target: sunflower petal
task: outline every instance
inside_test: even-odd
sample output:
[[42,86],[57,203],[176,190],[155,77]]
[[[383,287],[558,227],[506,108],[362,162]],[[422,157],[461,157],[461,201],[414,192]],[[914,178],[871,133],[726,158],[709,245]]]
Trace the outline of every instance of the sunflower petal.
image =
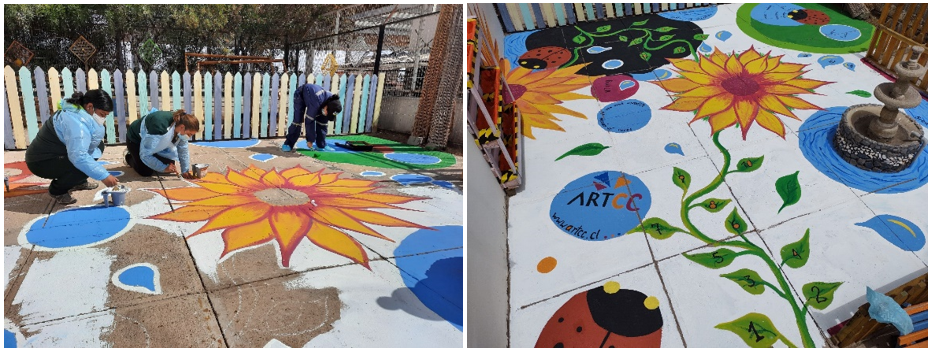
[[703,85],[709,85],[714,82],[715,78],[705,73],[698,73],[682,71],[683,72],[679,72],[682,76],[698,84]]
[[157,194],[162,195],[172,200],[179,201],[188,201],[199,200],[223,195],[203,188],[185,187],[181,188],[176,188],[166,189],[164,192],[160,189],[145,189]]
[[196,231],[188,236],[190,237],[223,228],[240,225],[253,222],[265,216],[269,212],[271,205],[259,202],[229,208],[212,216],[206,224]]
[[312,209],[312,217],[316,220],[321,221],[329,225],[361,233],[394,242],[393,240],[380,234],[362,223],[360,219],[349,215],[338,208],[332,207],[327,207],[319,206]]
[[697,61],[686,59],[668,59],[674,66],[682,71],[685,71],[697,73],[701,73],[703,72],[699,65]]
[[216,183],[223,183],[225,184],[229,183],[223,174],[215,172],[207,172],[202,178],[194,180],[194,182],[199,183],[207,182]]
[[692,90],[679,94],[678,97],[695,97],[708,98],[725,93],[727,93],[720,86],[711,85],[707,86],[702,86]]
[[363,187],[374,188],[377,182],[368,180],[360,179],[339,179],[330,185],[332,186],[351,187]]
[[823,109],[806,101],[802,99],[792,96],[776,96],[780,101],[789,107],[797,109],[810,109],[821,110]]
[[260,220],[250,223],[228,228],[222,232],[222,236],[224,243],[224,249],[221,255],[221,258],[234,251],[245,248],[260,245],[273,240],[273,232],[268,220],[269,219],[263,218]]
[[323,168],[317,172],[299,175],[288,179],[288,182],[294,186],[299,187],[309,187],[314,186],[320,183],[320,176],[323,171]]
[[797,72],[801,70],[808,65],[802,64],[790,63],[786,62],[782,62],[774,69],[770,71],[778,73],[783,72]]
[[587,95],[580,94],[578,93],[568,92],[566,93],[552,94],[551,97],[558,100],[563,101],[573,100],[586,99],[594,99],[594,97]]
[[761,73],[765,71],[767,67],[767,56],[762,56],[749,62],[745,64],[745,68],[749,74],[756,75]]
[[312,173],[308,171],[301,167],[296,165],[295,167],[291,168],[285,170],[280,173],[284,178],[289,179],[290,179],[297,176],[310,174]]
[[801,88],[803,89],[812,90],[831,83],[832,82],[826,82],[817,80],[813,80],[804,78],[795,78],[797,79],[790,80],[783,83],[783,84]]
[[737,122],[738,118],[736,117],[734,108],[729,108],[721,112],[710,117],[708,121],[711,127],[711,135],[718,131],[722,130],[728,127],[733,125]]
[[724,93],[712,97],[706,100],[699,109],[694,120],[720,113],[724,110],[731,107],[734,99],[734,95],[728,93]]
[[670,104],[666,106],[662,107],[662,109],[667,110],[677,111],[684,112],[688,112],[696,110],[707,99],[700,97],[680,97],[675,100]]
[[761,56],[759,53],[755,51],[753,47],[750,47],[749,49],[745,51],[739,56],[739,60],[742,65],[746,65],[753,60],[760,58]]
[[781,95],[804,94],[814,94],[809,91],[798,87],[782,84],[776,85],[767,85],[763,88],[768,94]]
[[338,180],[339,175],[343,173],[341,172],[337,172],[335,173],[322,173],[320,177],[321,177],[320,185],[325,185],[330,184]]
[[767,66],[766,70],[768,71],[772,71],[778,67],[780,66],[780,62],[781,58],[785,55],[781,55],[779,56],[773,57],[769,57],[767,60]]
[[337,195],[346,195],[357,194],[367,192],[374,188],[360,187],[348,187],[336,185],[332,184],[328,186],[320,186],[315,188],[315,193],[320,194],[324,196]]
[[385,226],[418,228],[421,229],[430,229],[424,226],[387,215],[379,212],[366,210],[354,209],[343,209],[341,210],[349,215],[368,223]]
[[522,95],[521,100],[532,101],[536,104],[558,104],[563,102],[551,96],[552,95],[545,94],[529,91]]
[[266,186],[275,187],[280,187],[286,184],[286,179],[277,172],[271,171],[262,176],[261,180]]
[[725,68],[728,74],[733,76],[738,75],[744,72],[745,70],[744,66],[740,63],[739,59],[736,55],[732,55],[726,60]]
[[755,118],[758,114],[759,106],[758,104],[748,100],[738,100],[733,105],[733,107],[741,128],[744,140]]
[[148,217],[148,219],[154,219],[181,222],[197,222],[206,220],[215,214],[227,208],[227,206],[208,207],[206,206],[197,206],[193,207],[189,206],[185,206],[172,211]]
[[348,258],[355,262],[360,264],[370,270],[368,256],[360,243],[345,233],[317,221],[315,221],[307,234],[308,239],[313,243],[324,249]]
[[306,236],[309,232],[311,227],[311,222],[306,219],[303,213],[298,213],[288,210],[280,210],[269,216],[269,224],[272,228],[276,240],[279,244],[282,257],[282,263],[284,267],[289,267],[290,258],[302,238]]
[[241,187],[256,190],[260,190],[266,187],[259,181],[232,169],[229,169],[227,176],[228,181],[233,184],[237,185]]
[[758,114],[755,119],[758,124],[762,127],[775,133],[783,138],[785,137],[785,130],[783,124],[778,117],[773,114],[762,108],[758,110]]
[[216,193],[226,195],[235,194],[243,192],[249,192],[251,189],[241,187],[233,184],[225,183],[201,182],[196,183],[203,188]]
[[779,100],[777,96],[773,95],[763,95],[759,100],[759,104],[765,109],[787,116],[797,119],[797,116],[791,111]]
[[686,91],[694,89],[701,85],[685,78],[673,78],[658,82],[651,81],[655,84],[668,91],[677,93]]
[[584,114],[564,107],[559,105],[538,105],[539,109],[543,112],[558,113],[572,116],[585,119],[588,118]]
[[268,172],[251,164],[247,168],[242,171],[242,174],[253,179],[258,180],[264,175]]
[[779,84],[783,83],[785,84],[789,83],[793,81],[798,77],[804,73],[802,72],[783,72],[777,73],[771,72],[767,72],[762,76],[762,80],[768,83]]
[[699,55],[699,60],[701,69],[708,74],[713,77],[722,79],[726,74],[725,69],[718,65],[710,59],[702,55]]
[[715,63],[720,67],[724,67],[729,56],[728,56],[722,52],[717,48],[714,48],[714,53],[710,55],[710,60]]
[[187,206],[223,206],[230,207],[243,205],[261,201],[252,194],[247,193],[245,194],[239,194],[218,196],[190,202],[185,204]]
[[360,199],[379,202],[383,203],[398,204],[421,200],[425,200],[425,198],[413,197],[404,196],[380,193],[365,193],[348,196],[347,198]]

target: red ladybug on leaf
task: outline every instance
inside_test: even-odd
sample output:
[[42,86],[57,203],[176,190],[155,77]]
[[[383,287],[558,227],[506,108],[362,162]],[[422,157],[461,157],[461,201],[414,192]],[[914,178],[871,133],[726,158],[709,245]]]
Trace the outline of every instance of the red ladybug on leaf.
[[830,21],[829,16],[825,13],[821,11],[812,9],[804,9],[800,10],[794,10],[789,13],[787,17],[793,19],[793,20],[803,24],[820,25],[828,24]]
[[530,69],[540,69],[555,68],[566,63],[571,59],[572,55],[570,51],[564,48],[553,46],[547,46],[533,49],[520,56],[518,61],[520,66]]
[[611,348],[633,347],[660,348],[663,322],[657,298],[648,296],[638,291],[623,289],[615,282],[608,282],[603,286],[576,294],[554,313],[543,329],[535,346],[541,348],[585,347],[590,348],[602,347]]

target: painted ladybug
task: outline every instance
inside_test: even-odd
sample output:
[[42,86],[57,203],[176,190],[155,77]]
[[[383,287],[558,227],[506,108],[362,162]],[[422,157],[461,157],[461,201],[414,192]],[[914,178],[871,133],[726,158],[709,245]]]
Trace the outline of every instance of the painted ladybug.
[[828,24],[830,20],[828,15],[823,12],[818,10],[808,9],[803,9],[799,10],[794,10],[788,13],[787,17],[793,19],[793,20],[803,24],[820,25]]
[[571,59],[572,55],[570,51],[564,48],[553,46],[547,46],[530,50],[519,57],[519,65],[525,68],[532,69],[544,69],[557,67],[567,62]]
[[647,296],[639,291],[620,289],[617,282],[608,282],[603,286],[576,294],[555,312],[543,329],[535,346],[545,348],[559,347],[616,348],[627,347],[660,348],[663,322],[657,298]]

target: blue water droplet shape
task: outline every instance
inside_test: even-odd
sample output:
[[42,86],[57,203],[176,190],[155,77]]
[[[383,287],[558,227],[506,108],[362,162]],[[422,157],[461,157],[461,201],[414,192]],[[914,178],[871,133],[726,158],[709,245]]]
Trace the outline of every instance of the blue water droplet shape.
[[454,189],[455,187],[453,183],[446,181],[436,180],[431,182],[432,184],[440,186],[446,188],[450,189]]
[[407,186],[413,184],[425,183],[429,183],[434,180],[432,177],[416,174],[399,174],[391,177],[390,179],[398,182],[402,185]]
[[593,46],[589,48],[588,47],[587,52],[591,54],[598,54],[612,49],[611,47]]
[[275,155],[264,153],[258,153],[250,156],[251,159],[262,162],[265,162],[272,159],[276,157]]
[[861,33],[859,29],[851,26],[840,24],[828,24],[820,27],[819,32],[826,37],[838,41],[847,42],[856,40],[861,37]]
[[605,61],[601,66],[605,69],[617,69],[623,66],[623,61],[618,59],[613,59]]
[[810,57],[813,55],[809,53],[800,53],[799,55],[798,53],[798,57],[799,57],[803,58]]
[[115,177],[119,177],[124,175],[124,172],[122,171],[109,171],[107,172]]
[[362,176],[367,177],[373,177],[384,176],[385,174],[384,172],[376,171],[365,171],[359,174]]
[[682,156],[684,156],[683,150],[682,150],[681,146],[677,143],[668,143],[664,148],[665,151],[671,154],[679,154]]
[[4,348],[15,348],[19,347],[17,345],[16,334],[10,331],[5,329],[4,332]]
[[701,44],[699,48],[700,51],[705,53],[709,53],[713,51],[712,47],[708,45],[705,42]]
[[836,65],[843,63],[844,59],[840,56],[836,55],[825,55],[821,57],[816,61],[824,68],[829,66]]
[[723,30],[716,33],[715,37],[723,41],[725,41],[729,39],[732,35],[732,33],[728,31],[724,30]]
[[854,72],[855,70],[855,64],[851,62],[846,62],[842,65],[846,68]]
[[157,268],[147,264],[139,264],[130,266],[118,273],[116,279],[122,284],[124,288],[151,294],[157,294],[161,292],[158,280]]
[[925,244],[925,237],[923,231],[914,223],[904,218],[892,215],[882,214],[874,217],[864,222],[856,223],[857,226],[873,229],[883,238],[902,250],[909,251],[919,251]]
[[636,86],[636,84],[634,81],[628,80],[624,80],[626,81],[623,81],[619,84],[620,90],[625,90]]

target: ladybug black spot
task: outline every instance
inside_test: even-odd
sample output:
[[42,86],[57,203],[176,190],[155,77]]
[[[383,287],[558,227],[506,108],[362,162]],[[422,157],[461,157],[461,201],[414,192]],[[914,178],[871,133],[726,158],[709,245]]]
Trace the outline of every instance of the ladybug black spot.
[[564,348],[564,347],[563,343],[559,343],[555,344],[554,348]]
[[579,333],[580,332],[582,332],[582,327],[577,327],[576,331]]
[[561,316],[558,320],[559,323],[562,323],[564,320],[563,316],[562,318]]

